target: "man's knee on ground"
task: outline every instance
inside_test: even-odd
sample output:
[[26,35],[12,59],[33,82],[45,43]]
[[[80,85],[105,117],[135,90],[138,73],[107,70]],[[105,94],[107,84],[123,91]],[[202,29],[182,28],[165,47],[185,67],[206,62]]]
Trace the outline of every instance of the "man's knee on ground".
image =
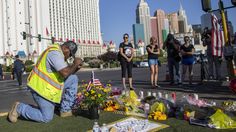
[[49,116],[49,117],[44,116],[42,120],[43,123],[47,123],[51,121],[53,118],[53,116]]

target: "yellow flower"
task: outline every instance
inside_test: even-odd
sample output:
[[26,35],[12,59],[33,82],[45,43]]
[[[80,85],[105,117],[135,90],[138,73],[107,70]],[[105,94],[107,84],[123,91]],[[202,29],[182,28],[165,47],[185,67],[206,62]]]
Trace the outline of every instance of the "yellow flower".
[[87,93],[85,93],[85,96],[89,96],[89,94]]
[[76,96],[81,96],[83,94],[80,92],[76,94],[78,95]]
[[101,94],[98,94],[98,97],[101,97]]
[[111,87],[111,84],[107,84],[108,87]]
[[85,92],[88,90],[84,89],[81,91]]
[[91,90],[91,94],[95,94],[95,91],[93,90]]
[[107,88],[103,90],[106,94],[107,93],[111,90]]
[[91,97],[92,100],[95,100],[95,97]]

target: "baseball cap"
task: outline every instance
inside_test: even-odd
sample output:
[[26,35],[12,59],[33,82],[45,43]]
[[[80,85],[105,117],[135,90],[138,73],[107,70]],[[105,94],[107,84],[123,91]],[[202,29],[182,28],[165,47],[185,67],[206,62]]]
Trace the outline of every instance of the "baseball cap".
[[75,55],[77,51],[77,46],[75,42],[71,41],[68,41],[62,44],[65,45],[68,47],[70,51],[70,55],[74,57],[75,57]]

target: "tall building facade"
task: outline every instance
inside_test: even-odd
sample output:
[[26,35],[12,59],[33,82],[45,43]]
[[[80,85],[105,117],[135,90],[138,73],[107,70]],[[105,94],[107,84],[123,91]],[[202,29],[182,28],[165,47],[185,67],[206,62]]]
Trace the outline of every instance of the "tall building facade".
[[145,38],[144,31],[144,25],[142,24],[133,24],[133,31],[134,41],[134,45],[137,49],[138,45],[138,44],[141,40],[143,43]]
[[157,24],[158,38],[158,42],[160,46],[161,48],[164,42],[163,38],[162,33],[165,27],[165,22],[166,16],[164,11],[160,9],[158,10],[154,13],[154,15],[157,19]]
[[158,31],[157,28],[158,30],[157,26],[158,28],[157,21],[157,17],[151,17],[151,36],[153,36],[157,38],[158,38]]
[[171,13],[167,15],[167,17],[169,21],[169,32],[172,33],[179,33],[178,18],[178,14],[176,13]]
[[186,14],[184,9],[183,8],[181,2],[180,4],[180,8],[178,12],[178,21],[179,29],[179,33],[185,33],[189,32],[189,27]]
[[[15,55],[22,51],[26,56],[37,56],[45,49],[51,44],[51,38],[54,37],[56,42],[61,42],[71,40],[75,41],[78,45],[79,49],[76,56],[96,56],[101,54],[102,48],[102,43],[100,24],[99,4],[99,0],[55,0],[0,0],[0,15],[2,19],[0,21],[0,54],[1,58],[5,58],[7,56]],[[23,39],[22,34],[24,32],[26,32],[27,36],[26,40]],[[35,38],[41,35],[42,39],[40,42],[38,38]]]
[[151,36],[151,29],[150,10],[148,5],[146,1],[144,0],[140,0],[140,1],[137,7],[136,12],[136,23],[141,24],[145,25],[144,26],[144,34],[145,38],[144,41],[145,45],[149,44],[150,43],[149,40]]

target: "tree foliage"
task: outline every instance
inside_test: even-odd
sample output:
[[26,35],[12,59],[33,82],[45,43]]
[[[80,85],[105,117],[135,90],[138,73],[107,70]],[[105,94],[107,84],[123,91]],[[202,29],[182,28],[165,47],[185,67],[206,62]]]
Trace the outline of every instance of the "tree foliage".
[[117,54],[118,53],[109,51],[105,53],[99,56],[98,55],[98,59],[103,60],[101,61],[107,62],[116,61],[117,59]]

